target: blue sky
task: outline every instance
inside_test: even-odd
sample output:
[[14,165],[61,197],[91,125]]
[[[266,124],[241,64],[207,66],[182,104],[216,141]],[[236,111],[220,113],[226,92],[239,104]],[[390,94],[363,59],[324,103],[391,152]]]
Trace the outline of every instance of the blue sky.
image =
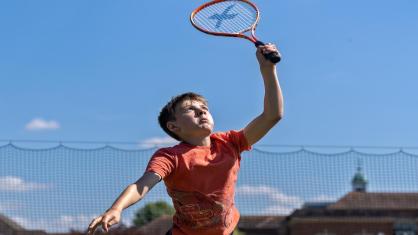
[[[252,44],[245,40],[209,36],[195,30],[190,24],[188,18],[191,11],[204,1],[181,0],[158,3],[151,1],[55,1],[51,0],[33,1],[16,0],[0,2],[0,106],[0,140],[18,139],[68,141],[84,140],[91,141],[119,141],[138,142],[140,148],[152,143],[168,142],[156,120],[159,110],[174,95],[188,91],[195,91],[207,97],[215,122],[215,130],[241,129],[262,111],[263,88]],[[417,146],[418,134],[418,97],[415,93],[418,86],[418,72],[416,58],[418,51],[418,2],[411,0],[389,1],[355,1],[309,0],[275,1],[255,0],[261,11],[261,20],[256,33],[262,41],[277,43],[284,60],[277,66],[285,101],[285,118],[258,144],[260,148],[273,151],[278,149],[261,146],[269,144],[284,145]],[[20,179],[35,183],[36,181],[11,172],[0,177],[12,176],[17,178],[2,178],[16,183]],[[99,212],[92,210],[89,215]]]
[[[167,1],[157,9],[156,2],[138,1],[113,2],[109,1],[7,1],[0,4],[0,26],[2,30],[0,65],[1,139],[31,139],[121,141],[140,142],[166,136],[155,121],[159,110],[172,96],[187,91],[199,92],[208,98],[216,123],[216,130],[240,129],[262,111],[263,89],[252,45],[244,40],[208,36],[196,31],[187,20],[190,13],[201,1]],[[418,52],[417,2],[413,1],[353,1],[347,2],[302,0],[296,1],[256,1],[262,13],[257,33],[261,40],[277,43],[283,55],[283,60],[278,69],[285,100],[285,119],[259,143],[264,144],[366,145],[415,146],[418,135],[415,87],[418,83],[415,56]],[[38,118],[48,122],[55,121],[60,128],[40,131],[28,131],[25,126]]]

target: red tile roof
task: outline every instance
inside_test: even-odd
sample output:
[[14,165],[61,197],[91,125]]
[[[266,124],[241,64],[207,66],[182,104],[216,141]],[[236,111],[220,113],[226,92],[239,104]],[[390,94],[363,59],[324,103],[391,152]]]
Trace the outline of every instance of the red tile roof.
[[164,215],[160,217],[156,219],[155,219],[149,223],[142,227],[136,231],[142,234],[163,235],[172,227],[172,216],[166,215]]
[[249,228],[254,229],[258,228],[265,229],[276,229],[280,226],[280,222],[284,220],[286,218],[283,216],[241,216],[240,221],[239,219],[238,227],[241,229]]
[[[280,222],[286,217],[280,216],[241,216],[238,226],[241,229],[249,228],[254,229],[276,229],[280,226]],[[137,229],[135,233],[161,235],[159,234],[164,234],[171,228],[172,224],[172,216],[163,216],[154,220],[148,224],[138,229]]]
[[355,192],[350,192],[343,197],[335,203],[328,206],[327,209],[333,209],[344,210],[357,209],[398,210],[418,210],[418,193],[383,193]]

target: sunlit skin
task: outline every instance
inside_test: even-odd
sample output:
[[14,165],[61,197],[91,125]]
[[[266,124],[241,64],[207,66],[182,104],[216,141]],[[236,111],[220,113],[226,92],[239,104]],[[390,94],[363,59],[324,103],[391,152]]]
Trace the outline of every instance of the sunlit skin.
[[175,109],[175,120],[167,123],[167,127],[173,132],[180,137],[183,141],[192,145],[199,146],[210,146],[210,135],[213,131],[214,123],[213,119],[208,107],[202,101],[194,100],[185,100],[178,104]]

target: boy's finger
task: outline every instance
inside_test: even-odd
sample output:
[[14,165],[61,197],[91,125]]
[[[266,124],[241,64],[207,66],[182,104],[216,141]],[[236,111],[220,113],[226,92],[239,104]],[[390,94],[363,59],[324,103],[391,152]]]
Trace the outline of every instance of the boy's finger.
[[103,221],[103,228],[107,233],[109,229],[113,224],[114,223],[111,223],[111,220],[109,221]]
[[275,48],[277,47],[273,44],[269,44],[264,47],[268,48]]
[[94,234],[94,233],[96,229],[96,225],[95,227],[88,230],[88,234],[90,235]]
[[102,221],[102,216],[100,216],[94,219],[93,220],[90,224],[89,228],[90,227],[92,227],[92,228],[97,226],[98,223],[101,219]]
[[274,46],[269,46],[271,47],[266,47],[263,52],[265,53],[278,52],[278,49]]
[[89,226],[88,231],[88,235],[89,235],[93,234],[97,226],[98,225],[92,225],[94,226]]
[[109,221],[108,222],[107,224],[109,228],[113,225],[115,224],[113,219]]
[[275,44],[271,43],[267,43],[263,46],[268,47],[276,47]]
[[89,226],[88,228],[88,232],[89,231],[95,228],[96,222],[94,221],[92,221]]

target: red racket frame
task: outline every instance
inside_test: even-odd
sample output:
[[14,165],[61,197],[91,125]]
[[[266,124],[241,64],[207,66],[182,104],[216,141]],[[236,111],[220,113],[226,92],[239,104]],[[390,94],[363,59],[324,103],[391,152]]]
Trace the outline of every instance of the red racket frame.
[[[251,42],[256,43],[258,40],[256,36],[255,35],[255,30],[259,21],[260,16],[259,11],[256,5],[253,3],[246,0],[233,0],[236,1],[245,2],[255,9],[256,13],[256,20],[251,27],[239,32],[240,33],[226,33],[214,32],[206,30],[202,28],[195,24],[194,19],[194,17],[198,12],[207,7],[218,3],[221,2],[232,1],[230,0],[215,0],[210,2],[209,2],[202,5],[196,9],[191,13],[190,20],[193,26],[200,31],[204,32],[204,33],[218,36],[222,36],[235,37],[244,38],[251,41]],[[244,34],[246,32],[250,31],[251,29],[251,37]]]

